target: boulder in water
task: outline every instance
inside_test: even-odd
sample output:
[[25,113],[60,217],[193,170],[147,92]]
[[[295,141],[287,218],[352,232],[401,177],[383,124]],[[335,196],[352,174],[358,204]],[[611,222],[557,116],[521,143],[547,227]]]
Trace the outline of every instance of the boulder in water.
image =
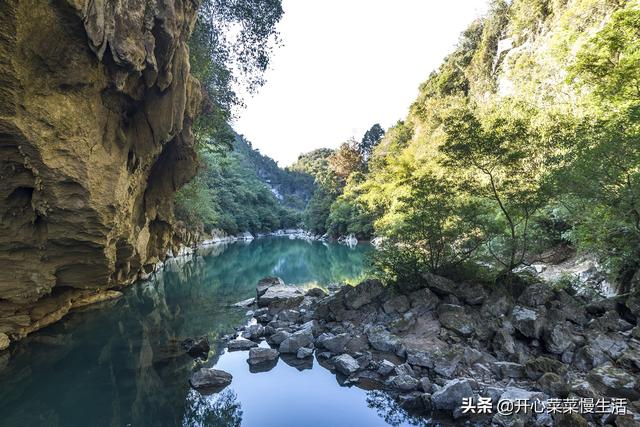
[[203,394],[208,394],[220,392],[232,382],[232,375],[224,371],[210,368],[202,368],[193,373],[189,381],[192,387]]

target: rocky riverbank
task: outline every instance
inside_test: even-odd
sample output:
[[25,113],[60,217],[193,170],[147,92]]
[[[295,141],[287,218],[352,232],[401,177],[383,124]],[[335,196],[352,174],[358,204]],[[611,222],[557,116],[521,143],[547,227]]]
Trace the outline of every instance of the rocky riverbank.
[[[341,384],[385,390],[403,409],[414,415],[453,420],[456,424],[514,426],[579,426],[596,425],[631,426],[640,424],[640,328],[637,324],[640,307],[639,296],[618,296],[595,301],[573,295],[570,289],[555,289],[544,283],[485,286],[477,283],[455,283],[443,277],[426,274],[423,283],[389,288],[372,279],[355,286],[332,287],[328,293],[318,288],[307,290],[284,284],[280,278],[266,278],[259,282],[255,300],[244,301],[244,306],[254,306],[251,322],[226,344],[230,350],[250,350],[248,362],[254,370],[264,364],[272,367],[279,356],[304,360],[315,356],[321,365],[335,372]],[[498,414],[497,402],[510,402],[511,408],[523,399],[547,409],[537,412],[530,408],[511,415]],[[463,398],[470,398],[467,407],[485,403],[484,413],[474,415],[463,406]],[[567,405],[586,403],[585,410],[565,410]],[[271,348],[257,347],[265,339]],[[592,407],[600,402],[609,406]],[[199,372],[200,379],[208,375]]]

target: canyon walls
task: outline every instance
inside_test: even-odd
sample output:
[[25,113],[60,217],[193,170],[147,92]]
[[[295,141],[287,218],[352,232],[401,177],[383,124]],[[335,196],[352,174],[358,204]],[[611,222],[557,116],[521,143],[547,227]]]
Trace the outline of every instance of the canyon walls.
[[196,173],[196,158],[190,126],[200,107],[201,93],[198,81],[190,75],[187,41],[195,23],[198,1],[192,0],[2,0],[0,8],[0,332],[15,340],[65,315],[72,307],[120,295],[112,288],[131,283],[151,270],[177,242],[173,227],[172,194]]

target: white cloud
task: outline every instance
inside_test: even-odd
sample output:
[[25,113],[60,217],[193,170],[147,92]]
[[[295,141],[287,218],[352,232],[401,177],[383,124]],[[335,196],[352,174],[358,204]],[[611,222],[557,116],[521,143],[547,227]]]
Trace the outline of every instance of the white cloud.
[[296,160],[299,154],[321,147],[335,147],[352,136],[359,138],[376,121],[386,128],[406,116],[408,108],[417,95],[418,87],[453,49],[461,32],[486,10],[486,0],[282,0],[285,14],[278,27],[285,45],[273,54],[271,69],[266,72],[267,83],[254,97],[246,99],[247,108],[238,112],[239,117],[234,126],[238,132],[245,135],[261,152],[274,158],[283,166]]

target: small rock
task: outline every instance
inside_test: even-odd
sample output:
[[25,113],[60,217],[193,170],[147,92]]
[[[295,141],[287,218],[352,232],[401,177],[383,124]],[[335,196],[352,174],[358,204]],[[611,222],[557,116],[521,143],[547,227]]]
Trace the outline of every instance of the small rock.
[[453,411],[462,404],[462,399],[468,397],[473,397],[474,394],[473,389],[477,386],[474,380],[462,378],[464,379],[454,379],[449,381],[439,390],[434,393],[431,397],[433,407],[439,410],[444,410]]
[[257,298],[261,297],[266,292],[269,287],[280,285],[285,285],[284,281],[278,277],[265,277],[259,281],[256,287]]
[[435,293],[440,296],[455,295],[457,286],[454,282],[446,278],[427,272],[423,274],[423,278],[426,282],[429,289]]
[[393,389],[406,392],[416,390],[419,384],[418,380],[409,375],[404,374],[391,377],[386,382],[387,386]]
[[359,365],[357,361],[351,356],[347,354],[343,354],[333,358],[332,362],[336,370],[341,373],[348,376],[355,372],[359,369]]
[[299,359],[304,359],[312,356],[314,351],[313,348],[307,347],[303,347],[297,350],[296,357]]
[[525,364],[525,372],[528,378],[532,380],[538,380],[544,373],[551,372],[560,375],[566,374],[567,368],[563,363],[557,360],[542,356],[534,358],[530,358]]
[[377,371],[379,375],[386,376],[392,373],[395,369],[396,365],[395,365],[391,362],[387,360],[383,360],[379,365],[379,367]]
[[259,346],[256,342],[243,338],[237,338],[232,340],[227,343],[227,348],[231,351],[241,351],[250,349]]
[[308,346],[314,342],[313,334],[307,330],[302,330],[294,333],[289,336],[283,340],[280,344],[279,348],[281,353],[297,353],[298,349]]
[[500,361],[491,363],[492,370],[495,374],[500,376],[500,378],[504,378],[521,379],[525,377],[525,366],[521,364],[510,362],[505,362]]
[[423,393],[417,392],[413,392],[411,393],[398,396],[398,402],[400,407],[408,411],[415,412],[424,412],[430,410],[430,398]]
[[279,352],[276,350],[271,348],[258,347],[249,349],[249,357],[246,361],[251,365],[258,365],[267,363],[271,362],[275,360],[279,357]]
[[384,291],[384,286],[379,280],[366,280],[355,286],[354,286],[347,290],[344,296],[344,301],[347,308],[354,310],[358,309],[363,306],[370,303]]
[[401,347],[401,342],[398,336],[392,334],[381,325],[377,325],[367,330],[367,337],[370,344],[373,348],[379,351],[391,353],[396,353]]
[[513,324],[516,329],[517,330],[526,337],[531,338],[540,338],[543,323],[541,318],[536,311],[521,307],[515,307],[512,312],[513,320]]
[[449,304],[441,304],[438,308],[438,318],[442,326],[455,332],[463,336],[469,336],[473,334],[474,330],[473,322],[469,316],[467,316],[462,306]]
[[348,334],[345,333],[336,335],[330,334],[323,334],[319,337],[317,341],[318,345],[326,349],[334,354],[340,354],[345,351],[345,347],[350,338]]
[[262,325],[258,324],[253,324],[248,326],[242,334],[242,337],[252,340],[256,340],[262,337],[265,333],[265,329]]
[[284,340],[291,336],[291,333],[285,330],[278,330],[267,339],[271,343],[279,346]]
[[202,368],[192,374],[190,381],[191,386],[203,394],[217,393],[227,387],[232,381],[232,375],[224,371],[210,368]]

